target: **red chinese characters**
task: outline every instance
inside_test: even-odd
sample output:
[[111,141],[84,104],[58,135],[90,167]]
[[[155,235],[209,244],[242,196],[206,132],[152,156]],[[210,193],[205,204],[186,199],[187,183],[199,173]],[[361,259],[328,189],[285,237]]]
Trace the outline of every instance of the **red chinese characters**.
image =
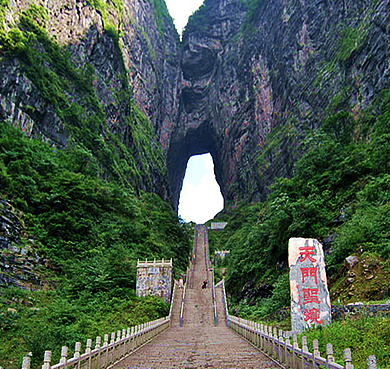
[[303,304],[305,305],[309,303],[313,303],[320,304],[320,302],[318,299],[318,288],[304,288],[302,289],[303,295]]
[[[301,287],[302,297],[302,305],[305,306],[304,315],[304,321],[311,323],[321,324],[324,322],[320,318],[320,310],[317,305],[317,307],[307,306],[309,304],[314,304],[318,305],[321,303],[318,296],[319,291],[318,284],[318,269],[314,266],[310,266],[310,263],[314,263],[317,261],[315,257],[315,247],[306,245],[299,248],[299,252],[300,256],[299,261],[302,263],[306,261],[305,266],[300,267],[302,288]],[[308,307],[312,307],[311,309]]]
[[324,320],[320,320],[320,310],[316,308],[312,308],[314,309],[306,310],[304,312],[304,320],[309,322],[312,323],[316,322],[318,324],[322,324]]
[[300,267],[302,279],[302,283],[305,283],[305,279],[309,277],[313,277],[315,281],[315,284],[318,284],[317,273],[317,268],[313,267],[302,267],[301,269]]
[[314,246],[303,246],[305,247],[300,247],[299,250],[301,250],[300,255],[301,257],[302,255],[302,259],[300,259],[300,262],[302,262],[306,260],[307,259],[311,261],[312,262],[316,262],[316,258],[315,260],[311,255],[315,255],[314,248]]

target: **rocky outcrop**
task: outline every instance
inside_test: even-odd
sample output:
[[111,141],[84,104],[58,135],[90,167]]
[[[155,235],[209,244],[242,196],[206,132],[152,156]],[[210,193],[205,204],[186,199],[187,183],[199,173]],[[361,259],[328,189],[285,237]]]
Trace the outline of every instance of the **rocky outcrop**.
[[[43,7],[32,8],[34,2],[21,0],[8,7],[3,17],[6,31],[24,21],[22,17],[32,12],[43,13],[39,25],[44,27],[53,42],[47,44],[38,37],[38,44],[27,46],[36,48],[37,56],[33,58],[40,61],[30,69],[24,62],[23,55],[7,50],[0,63],[0,119],[8,123],[20,126],[28,135],[44,138],[57,147],[66,147],[70,139],[83,142],[92,152],[97,151],[96,144],[86,144],[82,132],[76,137],[77,124],[72,115],[84,121],[82,130],[88,129],[105,141],[110,141],[110,135],[115,135],[125,146],[135,161],[133,169],[141,179],[134,181],[130,179],[135,188],[158,193],[164,198],[169,198],[169,192],[165,176],[164,160],[160,144],[167,148],[167,138],[163,134],[172,124],[176,116],[177,108],[176,94],[179,77],[178,47],[179,39],[171,19],[158,0],[125,0],[120,8],[110,2],[101,2],[105,7],[96,7],[85,1],[73,0],[61,0],[42,3]],[[152,123],[151,132],[148,124],[140,123],[140,115],[132,109],[135,104]],[[41,86],[38,73],[47,68],[49,75]],[[135,121],[145,126],[140,128],[144,137],[139,137],[140,133],[128,124]],[[95,121],[100,121],[100,126],[93,127],[86,117],[96,117]],[[62,60],[58,63],[58,55],[70,59],[75,69]],[[146,146],[155,153],[155,157],[146,160],[147,153]],[[61,51],[55,51],[54,43],[60,45]],[[145,138],[147,145],[140,142]]]
[[[268,187],[276,176],[293,174],[295,158],[300,154],[300,143],[306,131],[320,126],[325,116],[346,108],[357,118],[388,83],[389,69],[389,2],[368,0],[322,1],[277,1],[209,0],[190,18],[180,47],[177,34],[161,0],[126,0],[120,8],[107,0],[101,8],[79,0],[58,0],[42,3],[47,10],[46,31],[68,54],[80,78],[90,84],[86,90],[76,84],[74,76],[65,75],[66,81],[58,87],[67,91],[55,101],[45,94],[45,90],[25,67],[22,56],[2,56],[0,67],[0,119],[18,125],[30,135],[42,137],[62,148],[79,133],[79,138],[96,156],[103,151],[100,146],[111,140],[116,147],[123,145],[129,151],[118,155],[132,162],[128,181],[134,188],[155,192],[170,200],[177,209],[186,164],[190,156],[210,152],[214,160],[216,177],[227,205],[232,205],[239,200],[259,200],[268,193]],[[29,9],[32,1],[18,0],[2,15],[6,29],[17,23],[21,14]],[[43,55],[48,49],[38,43],[36,47],[42,60],[41,65],[62,78],[64,74],[62,68]],[[92,119],[96,136],[88,143],[81,133],[90,128]],[[68,122],[79,116],[93,117],[76,127]],[[276,129],[280,132],[264,150],[264,143]],[[152,124],[138,124],[141,120],[138,109],[148,117]],[[97,157],[101,164],[107,159]],[[60,106],[65,101],[66,109]],[[119,178],[123,174],[113,173]]]
[[11,204],[4,200],[0,200],[0,287],[7,286],[14,286],[22,288],[39,289],[43,286],[42,277],[45,276],[47,280],[46,261],[37,254],[33,247],[34,240],[30,238],[26,244],[21,242],[24,230],[24,226],[21,220],[21,215],[15,210]]
[[[257,1],[250,2],[247,9],[240,0],[206,0],[203,7],[190,20],[183,38],[182,53],[182,81],[178,124],[172,135],[168,164],[174,201],[176,206],[188,156],[210,151],[214,159],[216,175],[226,202],[231,205],[238,199],[259,200],[267,194],[267,187],[276,176],[293,174],[295,159],[300,151],[300,143],[305,130],[319,127],[326,115],[345,109],[358,117],[380,91],[388,86],[389,66],[387,62],[389,55],[389,3],[368,0],[335,2],[331,1],[289,1],[279,0],[271,2]],[[263,145],[267,135],[279,126],[283,130],[264,151]]]

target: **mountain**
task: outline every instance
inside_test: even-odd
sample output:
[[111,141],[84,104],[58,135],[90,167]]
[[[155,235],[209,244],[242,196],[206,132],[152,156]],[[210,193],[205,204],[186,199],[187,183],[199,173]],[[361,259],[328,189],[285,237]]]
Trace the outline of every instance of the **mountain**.
[[[11,6],[4,2],[3,9],[0,118],[5,122],[18,125],[29,135],[43,138],[59,148],[67,147],[70,142],[81,142],[96,158],[105,176],[123,177],[103,156],[107,145],[121,146],[119,158],[126,156],[128,170],[121,180],[133,186],[157,193],[177,207],[187,161],[191,155],[210,152],[214,159],[216,176],[227,206],[240,199],[253,200],[264,199],[268,186],[277,175],[293,175],[294,163],[299,156],[306,131],[320,127],[326,116],[346,108],[356,119],[388,84],[388,3],[384,1],[301,1],[297,2],[248,0],[209,0],[190,18],[181,43],[162,0],[101,2],[54,1],[42,7],[31,2],[17,1]],[[269,132],[281,126],[286,130],[275,148],[264,150],[263,146]],[[142,129],[131,124],[145,116],[150,120]]]
[[[122,312],[139,309],[144,321],[159,314],[162,305],[153,301],[149,311],[134,297],[136,260],[144,258],[175,258],[175,276],[185,271],[191,247],[188,226],[180,223],[176,213],[188,158],[193,155],[210,152],[214,161],[216,178],[225,200],[225,209],[218,219],[229,223],[224,231],[210,235],[211,247],[231,250],[227,277],[228,291],[236,303],[261,304],[260,315],[284,305],[289,298],[286,276],[287,243],[289,237],[312,237],[323,241],[328,259],[332,298],[347,302],[359,299],[385,298],[389,293],[389,165],[390,145],[389,43],[390,5],[388,0],[208,0],[190,17],[181,41],[163,0],[0,0],[0,266],[1,302],[11,307],[0,314],[0,333],[19,350],[6,360],[14,362],[27,351],[34,351],[34,357],[49,348],[101,333],[102,326],[113,330],[116,323],[132,324],[137,317],[122,316]],[[357,258],[356,271],[343,264],[349,255]],[[66,320],[68,329],[59,333],[57,326]],[[112,301],[117,301],[116,311],[107,316]],[[19,329],[26,336],[23,340],[11,334]],[[98,318],[94,317],[96,306],[100,306]],[[46,336],[39,333],[47,326]]]
[[[175,201],[177,201],[184,165],[189,155],[210,151],[214,159],[216,176],[226,203],[231,206],[238,200],[257,200],[266,198],[267,188],[277,176],[293,176],[294,164],[302,152],[301,145],[306,132],[319,128],[326,117],[342,110],[350,112],[354,120],[358,119],[383,89],[388,88],[389,67],[386,62],[389,54],[388,37],[389,10],[387,1],[314,1],[206,0],[203,6],[190,18],[183,36],[181,63],[183,79],[178,124],[172,138],[171,151],[168,155],[168,165]],[[264,147],[268,134],[278,128],[283,130],[273,146]],[[178,160],[173,158],[179,153]]]

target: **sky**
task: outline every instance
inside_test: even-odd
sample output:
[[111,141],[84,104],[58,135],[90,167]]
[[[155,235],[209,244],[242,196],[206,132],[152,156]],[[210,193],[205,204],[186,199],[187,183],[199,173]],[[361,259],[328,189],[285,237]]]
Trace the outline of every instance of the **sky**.
[[212,219],[223,207],[223,198],[221,194],[219,186],[216,181],[213,169],[214,165],[210,154],[191,156],[188,162],[180,198],[178,212],[180,217],[187,222],[192,221],[198,224],[203,224],[208,220]]
[[203,4],[203,0],[165,0],[168,10],[170,14],[174,21],[177,31],[181,35],[183,29],[187,23],[189,16],[195,11]]
[[[213,162],[210,154],[205,154],[191,157],[188,163],[180,198],[178,212],[182,219],[187,222],[192,221],[199,224],[203,224],[208,220],[213,218],[217,213],[223,209],[223,198],[220,192],[220,188],[215,179]],[[194,12],[203,4],[203,0],[165,0],[170,14],[174,21],[177,31],[181,35],[190,15]]]

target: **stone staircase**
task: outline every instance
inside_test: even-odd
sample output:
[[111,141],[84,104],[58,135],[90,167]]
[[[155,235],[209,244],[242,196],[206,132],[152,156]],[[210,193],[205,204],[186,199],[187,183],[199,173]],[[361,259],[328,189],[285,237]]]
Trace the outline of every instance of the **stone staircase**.
[[237,335],[226,326],[224,308],[222,301],[223,291],[221,287],[216,288],[217,309],[219,320],[217,325],[214,325],[212,291],[210,284],[205,290],[200,287],[205,279],[212,280],[206,257],[207,249],[207,237],[203,237],[206,229],[198,226],[196,230],[201,237],[195,237],[197,244],[195,248],[196,252],[196,257],[190,277],[190,283],[186,291],[183,326],[180,328],[179,319],[182,290],[177,289],[172,311],[173,315],[171,328],[159,335],[152,341],[139,349],[130,356],[115,365],[115,369],[150,368],[213,368],[217,369],[238,368],[281,368],[277,364],[242,338]]

